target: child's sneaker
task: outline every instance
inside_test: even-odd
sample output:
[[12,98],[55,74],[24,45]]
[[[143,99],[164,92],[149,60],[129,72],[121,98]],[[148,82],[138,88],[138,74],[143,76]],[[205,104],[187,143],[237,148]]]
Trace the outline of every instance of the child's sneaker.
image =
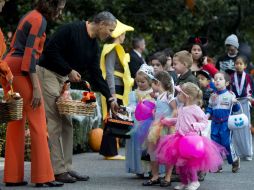
[[204,181],[206,174],[205,172],[199,172],[198,175],[198,181]]
[[214,173],[222,173],[223,172],[223,168],[222,167],[218,168],[218,170]]
[[182,190],[186,188],[184,187],[188,186],[182,183],[181,183],[173,188],[175,189],[173,190]]
[[233,173],[237,173],[240,169],[240,158],[239,158],[234,162],[232,164],[232,171]]
[[186,188],[186,190],[197,190],[200,186],[200,184],[197,180],[196,182],[191,182]]
[[252,161],[252,156],[247,156],[245,157],[246,161]]

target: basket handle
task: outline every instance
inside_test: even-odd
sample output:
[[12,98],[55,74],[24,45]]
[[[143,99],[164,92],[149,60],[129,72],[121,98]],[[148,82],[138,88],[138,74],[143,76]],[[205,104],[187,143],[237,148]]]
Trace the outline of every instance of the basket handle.
[[[88,82],[85,80],[80,80],[79,83],[84,83],[85,89],[86,90],[89,92],[91,91],[91,87],[89,83],[90,82]],[[67,84],[65,83],[69,83],[72,81],[69,80],[67,80],[63,83]]]
[[[241,112],[243,113],[243,109],[241,103],[238,101],[235,103],[240,105]],[[232,109],[234,105],[235,104],[232,104],[230,110],[230,114],[229,115],[233,114],[232,113]]]
[[10,88],[11,94],[14,94],[13,86],[14,85],[10,84]]

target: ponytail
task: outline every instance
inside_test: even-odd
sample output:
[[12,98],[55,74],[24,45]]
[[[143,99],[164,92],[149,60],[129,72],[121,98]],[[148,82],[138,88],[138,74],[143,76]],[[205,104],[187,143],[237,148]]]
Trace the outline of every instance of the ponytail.
[[203,94],[201,89],[195,84],[191,82],[187,82],[182,85],[181,86],[182,90],[187,94],[188,94],[192,101],[196,103],[198,106],[202,106],[203,102],[202,100],[203,98]]
[[203,94],[201,89],[199,87],[197,90],[198,94],[197,92],[197,105],[201,107],[203,104]]

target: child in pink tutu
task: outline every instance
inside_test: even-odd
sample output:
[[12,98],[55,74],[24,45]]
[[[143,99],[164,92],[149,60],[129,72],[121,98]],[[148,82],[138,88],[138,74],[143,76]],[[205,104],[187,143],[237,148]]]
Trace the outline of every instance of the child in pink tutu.
[[174,88],[178,91],[178,98],[185,106],[178,108],[178,114],[177,118],[165,118],[160,121],[165,125],[170,126],[176,125],[176,133],[172,135],[168,135],[161,139],[157,147],[156,152],[159,163],[165,164],[176,167],[176,171],[180,174],[181,183],[174,188],[177,190],[185,189],[194,190],[198,189],[200,185],[197,174],[199,171],[206,172],[216,172],[223,162],[222,154],[225,153],[225,149],[221,146],[205,137],[200,136],[200,132],[209,124],[206,116],[199,106],[202,102],[202,92],[197,85],[190,82],[188,82]]

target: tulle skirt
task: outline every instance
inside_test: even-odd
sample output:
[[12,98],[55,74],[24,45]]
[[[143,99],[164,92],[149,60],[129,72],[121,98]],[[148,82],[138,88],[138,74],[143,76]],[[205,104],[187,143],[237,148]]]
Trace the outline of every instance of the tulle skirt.
[[149,118],[143,121],[138,121],[135,123],[136,125],[130,133],[130,135],[134,136],[135,135],[137,136],[138,142],[142,145],[145,141],[147,139],[150,128],[153,121],[153,118]]
[[223,160],[227,153],[226,149],[217,143],[212,141],[206,137],[201,136],[194,134],[183,136],[179,134],[169,135],[165,136],[160,139],[156,148],[156,158],[159,163],[168,165],[175,166],[178,172],[178,168],[183,167],[192,172],[196,172],[200,171],[205,172],[216,172],[221,165],[223,164]]

